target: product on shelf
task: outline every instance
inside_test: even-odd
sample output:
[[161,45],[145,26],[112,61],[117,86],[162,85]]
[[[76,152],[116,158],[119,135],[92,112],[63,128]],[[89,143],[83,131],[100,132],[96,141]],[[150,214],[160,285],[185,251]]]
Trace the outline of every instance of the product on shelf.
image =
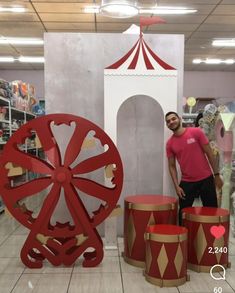
[[5,120],[6,110],[6,108],[4,107],[0,107],[0,120]]
[[16,108],[20,110],[28,112],[32,112],[32,108],[37,102],[36,98],[35,97],[35,89],[33,85],[23,82],[19,80],[15,80],[17,81],[12,81],[13,95],[11,105]]
[[0,142],[3,142],[3,131],[0,127]]
[[12,87],[11,83],[3,79],[0,79],[0,96],[5,98],[7,99],[11,99],[13,95],[12,88]]

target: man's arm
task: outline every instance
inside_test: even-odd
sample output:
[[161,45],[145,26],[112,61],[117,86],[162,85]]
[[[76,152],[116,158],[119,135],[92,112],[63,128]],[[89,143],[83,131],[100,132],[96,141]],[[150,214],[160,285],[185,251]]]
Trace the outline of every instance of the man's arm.
[[215,177],[215,183],[217,188],[220,189],[222,188],[223,184],[223,182],[220,176],[218,168],[211,148],[209,144],[206,144],[202,145],[203,150],[206,155],[211,166]]
[[174,184],[175,189],[177,194],[180,198],[182,198],[186,195],[185,194],[183,190],[179,185],[178,180],[178,173],[177,173],[175,157],[172,156],[168,158],[168,166],[171,177]]

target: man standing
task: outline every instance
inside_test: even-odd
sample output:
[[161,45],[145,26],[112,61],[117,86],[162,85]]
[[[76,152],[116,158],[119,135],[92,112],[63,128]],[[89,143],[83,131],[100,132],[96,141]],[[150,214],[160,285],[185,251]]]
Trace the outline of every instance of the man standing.
[[[167,142],[166,149],[168,160],[169,171],[173,181],[176,192],[179,198],[179,204],[180,208],[179,213],[179,224],[181,224],[181,217],[182,219],[181,211],[183,208],[192,206],[196,196],[200,196],[203,206],[213,207],[217,207],[217,203],[216,188],[221,189],[223,185],[223,181],[221,179],[215,163],[214,156],[210,147],[208,139],[200,128],[186,128],[182,127],[181,119],[176,112],[168,112],[165,116],[166,125],[174,133]],[[180,183],[179,184],[176,166],[176,158],[178,160],[182,175]]]

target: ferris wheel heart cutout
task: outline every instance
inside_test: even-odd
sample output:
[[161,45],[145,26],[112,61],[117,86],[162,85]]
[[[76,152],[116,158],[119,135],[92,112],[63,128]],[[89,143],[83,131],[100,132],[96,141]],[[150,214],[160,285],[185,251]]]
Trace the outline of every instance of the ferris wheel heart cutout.
[[[29,234],[21,250],[21,258],[23,263],[30,268],[42,268],[44,258],[56,266],[63,264],[67,266],[72,265],[81,254],[84,258],[83,266],[90,267],[98,265],[103,260],[103,244],[100,236],[95,228],[106,219],[115,207],[121,193],[123,181],[123,169],[121,159],[117,149],[113,142],[103,130],[93,123],[81,117],[67,114],[50,114],[30,121],[14,133],[5,146],[0,161],[0,192],[9,211],[19,222],[30,230]],[[56,126],[65,125],[74,127],[73,132],[62,157],[62,153],[52,129],[52,125]],[[34,175],[32,179],[16,186],[12,186],[8,168],[9,164],[20,167],[27,172]],[[62,194],[64,195],[65,203],[70,214],[72,221],[57,221],[53,226],[52,219]],[[26,153],[23,147],[34,134],[39,142],[41,155],[37,156],[33,153]],[[27,207],[27,200],[37,196],[43,192],[46,194],[39,211],[33,211]],[[96,200],[99,204],[95,210],[90,211],[86,204],[91,200]],[[104,176],[103,181],[110,183],[97,182],[95,172],[103,172]],[[89,248],[93,248],[92,252],[85,252]]]

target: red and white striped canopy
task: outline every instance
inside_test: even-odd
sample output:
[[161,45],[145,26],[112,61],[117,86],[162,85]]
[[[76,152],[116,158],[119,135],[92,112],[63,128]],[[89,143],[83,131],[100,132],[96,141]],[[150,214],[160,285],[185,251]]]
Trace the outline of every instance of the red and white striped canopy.
[[141,74],[154,75],[158,73],[162,73],[164,72],[168,75],[175,75],[176,69],[171,66],[158,57],[151,49],[144,40],[142,35],[138,40],[131,50],[115,63],[105,68],[105,74],[113,74],[117,73],[127,75],[131,74],[137,75]]

